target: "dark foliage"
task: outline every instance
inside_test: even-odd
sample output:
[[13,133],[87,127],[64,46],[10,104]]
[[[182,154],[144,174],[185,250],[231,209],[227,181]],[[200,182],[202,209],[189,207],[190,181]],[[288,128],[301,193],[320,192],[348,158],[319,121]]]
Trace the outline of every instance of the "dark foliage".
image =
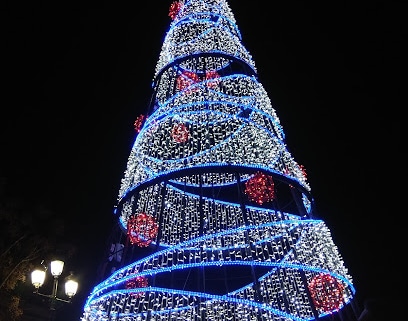
[[0,195],[0,288],[0,321],[13,321],[20,320],[23,314],[23,309],[21,305],[21,299],[24,292],[24,286],[30,283],[27,279],[31,270],[39,263],[43,260],[47,260],[63,251],[65,257],[72,256],[75,251],[73,247],[67,244],[58,243],[58,239],[63,239],[64,229],[63,221],[53,212],[44,208],[36,203],[28,197],[16,197],[12,192],[7,190],[5,180],[1,180]]

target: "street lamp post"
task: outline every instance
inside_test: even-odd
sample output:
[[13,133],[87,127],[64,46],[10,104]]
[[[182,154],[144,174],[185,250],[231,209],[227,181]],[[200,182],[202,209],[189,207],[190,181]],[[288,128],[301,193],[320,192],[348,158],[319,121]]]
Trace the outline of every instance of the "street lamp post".
[[53,286],[51,294],[43,294],[39,292],[39,288],[43,285],[46,275],[47,267],[43,265],[43,261],[41,264],[43,268],[34,270],[31,274],[31,280],[36,290],[33,292],[36,294],[45,297],[49,298],[50,310],[50,321],[56,320],[55,319],[56,302],[70,303],[72,298],[76,294],[78,287],[78,283],[73,278],[72,273],[66,278],[65,287],[65,293],[68,298],[68,300],[57,297],[58,283],[59,278],[62,273],[64,265],[64,262],[60,260],[55,260],[50,263],[51,269],[51,273],[53,277]]

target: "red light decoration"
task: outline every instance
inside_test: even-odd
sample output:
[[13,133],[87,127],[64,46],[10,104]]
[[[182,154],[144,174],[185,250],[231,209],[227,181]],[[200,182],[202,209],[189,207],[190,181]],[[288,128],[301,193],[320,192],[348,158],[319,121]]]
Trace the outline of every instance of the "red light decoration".
[[314,276],[308,286],[315,308],[323,312],[327,312],[336,311],[342,306],[343,300],[344,285],[335,278],[329,274],[325,273],[321,273],[321,274]]
[[299,165],[300,168],[305,179],[307,178],[307,175],[305,167],[303,165]]
[[182,123],[180,123],[174,125],[171,132],[171,137],[178,143],[182,143],[186,142],[189,138],[189,133],[188,129],[186,125]]
[[181,9],[182,7],[182,3],[179,1],[175,1],[171,3],[169,10],[168,16],[169,16],[173,21]]
[[207,71],[205,77],[206,80],[212,80],[207,83],[207,87],[211,88],[215,88],[218,84],[220,82],[216,79],[219,78],[220,78],[220,76],[217,71],[211,70],[213,71]]
[[177,78],[176,82],[176,86],[178,90],[182,90],[200,81],[198,75],[193,72],[189,71],[183,71]]
[[[289,169],[286,168],[284,171],[284,174],[288,176],[291,176],[291,174],[289,170]],[[294,187],[294,186],[290,184],[289,185],[289,186],[292,190]]]
[[130,217],[127,224],[127,233],[129,237],[131,244],[136,245],[140,247],[146,247],[157,237],[158,231],[158,225],[153,217],[147,214],[143,213],[139,213],[138,215]]
[[251,201],[253,201],[258,204],[261,205],[266,202],[272,201],[275,197],[274,184],[272,177],[261,172],[256,172],[245,184],[245,193]]
[[142,115],[138,116],[134,123],[134,127],[137,133],[139,133],[143,124],[143,123],[145,119],[145,115],[141,114]]
[[[144,276],[137,276],[137,277],[126,282],[125,288],[127,289],[144,288],[148,286],[148,279]],[[143,292],[139,292],[135,293],[132,293],[133,296],[139,297],[145,293]]]

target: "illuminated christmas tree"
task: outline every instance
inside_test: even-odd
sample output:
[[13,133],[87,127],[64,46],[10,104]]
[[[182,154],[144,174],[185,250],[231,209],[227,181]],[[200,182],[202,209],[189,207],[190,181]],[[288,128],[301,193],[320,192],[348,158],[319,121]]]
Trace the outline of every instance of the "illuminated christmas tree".
[[115,235],[104,278],[93,290],[85,304],[83,321],[119,320],[124,321],[149,320],[280,320],[356,320],[353,283],[326,224],[315,216],[314,203],[304,167],[296,162],[288,151],[280,121],[262,84],[258,81],[255,63],[243,44],[233,13],[225,0],[186,0],[172,3],[169,11],[170,27],[165,37],[154,75],[152,104],[135,121],[136,137],[120,187],[115,213],[118,218],[118,231]]

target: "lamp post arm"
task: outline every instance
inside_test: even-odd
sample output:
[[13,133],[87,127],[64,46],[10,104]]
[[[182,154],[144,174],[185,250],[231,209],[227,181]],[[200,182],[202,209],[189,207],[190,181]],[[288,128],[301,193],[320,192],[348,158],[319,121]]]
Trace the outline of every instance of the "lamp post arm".
[[40,296],[46,297],[50,299],[54,299],[54,300],[63,302],[68,303],[72,303],[72,300],[67,300],[52,296],[53,295],[48,295],[41,293],[37,291],[32,292]]
[[72,301],[71,300],[67,300],[56,297],[55,296],[55,300],[58,301],[66,303],[72,303]]
[[34,293],[41,296],[49,298],[51,303],[51,310],[55,309],[55,301],[65,302],[66,303],[71,303],[71,299],[67,300],[63,299],[57,297],[58,281],[58,277],[54,277],[52,294],[44,294],[39,292],[37,288],[37,290],[32,293]]
[[48,295],[38,292],[38,290],[34,291],[33,293],[41,296],[46,297],[51,299],[52,297],[52,295]]

